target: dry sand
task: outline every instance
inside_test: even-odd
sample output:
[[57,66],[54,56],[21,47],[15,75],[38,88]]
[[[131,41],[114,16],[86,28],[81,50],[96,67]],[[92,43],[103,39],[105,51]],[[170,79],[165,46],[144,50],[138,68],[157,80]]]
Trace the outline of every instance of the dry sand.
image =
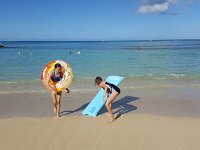
[[200,105],[199,96],[200,98],[199,88],[176,88],[172,89],[164,88],[162,89],[135,90],[127,89],[122,89],[122,93],[113,104],[114,112],[122,115],[113,123],[108,123],[108,118],[104,117],[105,108],[102,109],[99,116],[95,118],[81,115],[80,112],[85,108],[97,91],[94,91],[81,93],[73,92],[69,94],[63,92],[62,103],[62,107],[61,112],[62,116],[59,120],[53,117],[53,105],[50,96],[46,94],[33,93],[13,94],[15,93],[5,94],[0,94],[0,149],[3,150],[104,150],[153,150],[200,150]]

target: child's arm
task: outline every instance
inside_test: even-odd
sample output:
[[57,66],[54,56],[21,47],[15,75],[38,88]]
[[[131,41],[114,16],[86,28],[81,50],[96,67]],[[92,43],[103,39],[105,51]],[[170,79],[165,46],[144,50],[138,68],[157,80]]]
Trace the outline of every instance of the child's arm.
[[108,94],[107,89],[108,91],[108,87],[106,86],[105,85],[104,92],[104,97],[107,98]]
[[61,78],[63,78],[63,72],[61,72]]
[[50,79],[52,75],[52,73],[48,76],[47,81],[47,85],[52,92],[56,92],[56,90],[51,87],[53,86],[50,86],[49,82],[50,84]]

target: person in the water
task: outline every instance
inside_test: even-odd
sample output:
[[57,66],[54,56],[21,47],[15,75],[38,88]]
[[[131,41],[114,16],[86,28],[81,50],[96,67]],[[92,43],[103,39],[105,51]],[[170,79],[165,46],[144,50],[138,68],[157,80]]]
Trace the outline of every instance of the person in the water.
[[[56,65],[55,63],[55,67],[54,69],[49,75],[47,79],[47,87],[50,91],[51,89],[51,94],[53,99],[54,107],[54,113],[55,113],[57,118],[60,117],[59,112],[60,114],[61,100],[62,91],[58,92],[57,92],[55,84],[60,81],[63,77],[62,67],[58,62]],[[68,90],[67,88],[66,90]]]
[[104,80],[100,77],[96,77],[95,81],[95,85],[96,85],[104,89],[105,93],[104,91],[104,98],[102,99],[107,99],[107,103],[106,101],[105,105],[108,111],[108,116],[112,118],[111,119],[110,122],[114,122],[114,121],[116,118],[113,113],[112,108],[112,103],[115,99],[120,93],[120,89],[115,85],[111,83],[109,83],[105,81],[102,81]]

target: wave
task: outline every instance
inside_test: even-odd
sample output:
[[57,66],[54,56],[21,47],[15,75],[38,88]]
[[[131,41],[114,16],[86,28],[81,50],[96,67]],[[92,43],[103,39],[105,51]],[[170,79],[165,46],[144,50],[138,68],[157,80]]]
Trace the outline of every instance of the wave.
[[183,77],[187,75],[183,74],[178,74],[168,73],[170,74],[164,74],[164,75],[168,76],[179,77]]
[[16,84],[20,82],[16,81],[0,81],[0,85],[3,84]]
[[40,81],[40,79],[33,79],[31,80],[23,80],[9,81],[0,81],[0,85],[3,85],[8,84],[6,85],[13,84],[30,84],[39,83]]

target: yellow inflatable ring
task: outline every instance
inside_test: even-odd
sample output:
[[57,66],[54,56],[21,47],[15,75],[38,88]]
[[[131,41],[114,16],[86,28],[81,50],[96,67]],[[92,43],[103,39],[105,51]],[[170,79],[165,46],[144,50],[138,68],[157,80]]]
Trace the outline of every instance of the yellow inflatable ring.
[[[54,81],[56,88],[58,93],[59,92],[67,88],[71,84],[73,76],[73,74],[71,66],[67,63],[61,60],[56,60],[52,61],[46,64],[42,71],[41,75],[40,76],[40,77],[42,81],[47,80],[47,79],[52,71],[53,71],[56,63],[57,63],[61,64],[62,68],[63,75],[62,79],[58,82],[55,82]],[[50,83],[52,83],[53,81],[50,80]],[[44,83],[43,81],[42,83]]]

